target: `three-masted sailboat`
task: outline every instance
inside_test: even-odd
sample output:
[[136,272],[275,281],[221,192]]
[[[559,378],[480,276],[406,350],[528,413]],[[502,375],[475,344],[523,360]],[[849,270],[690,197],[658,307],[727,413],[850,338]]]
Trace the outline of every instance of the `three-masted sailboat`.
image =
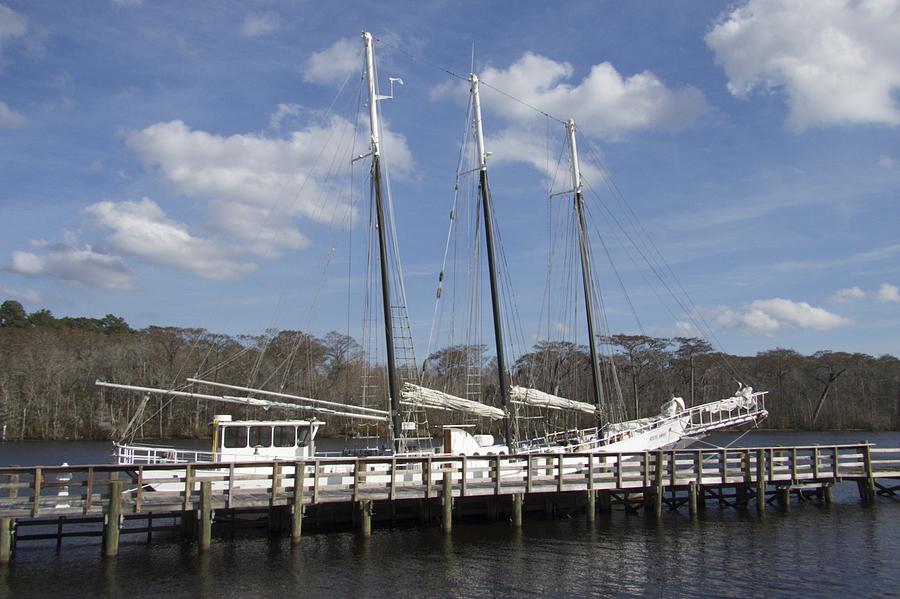
[[[649,450],[671,445],[685,438],[765,418],[764,393],[742,388],[734,397],[686,409],[678,397],[666,403],[659,417],[614,423],[603,420],[605,401],[595,326],[593,283],[574,121],[566,121],[572,177],[573,206],[577,224],[593,387],[593,403],[582,402],[511,384],[504,341],[494,223],[483,128],[478,76],[469,76],[480,207],[483,219],[499,389],[499,407],[425,387],[411,368],[399,368],[394,335],[399,328],[394,317],[405,318],[405,291],[392,289],[391,252],[396,252],[396,239],[387,239],[394,220],[387,213],[379,101],[393,97],[379,95],[372,34],[363,33],[370,134],[368,154],[353,159],[369,158],[373,217],[377,237],[380,289],[385,342],[387,391],[385,408],[330,401],[255,387],[234,385],[200,378],[187,379],[191,389],[170,389],[97,381],[97,386],[143,394],[139,408],[116,445],[117,462],[133,464],[254,461],[316,457],[315,438],[323,423],[317,416],[346,418],[373,425],[386,432],[386,442],[378,452],[392,454],[435,453],[427,420],[416,416],[428,410],[442,410],[501,422],[503,443],[497,443],[491,434],[475,434],[468,426],[452,425],[444,426],[443,453],[454,455],[489,455],[562,451],[593,452]],[[293,420],[236,420],[224,415],[213,417],[213,445],[208,453],[134,444],[129,438],[151,395],[289,411],[313,418]],[[595,414],[596,427],[571,430],[536,438],[516,439],[515,407],[520,405],[549,410],[565,410]],[[197,386],[211,389],[202,393],[194,390]]]

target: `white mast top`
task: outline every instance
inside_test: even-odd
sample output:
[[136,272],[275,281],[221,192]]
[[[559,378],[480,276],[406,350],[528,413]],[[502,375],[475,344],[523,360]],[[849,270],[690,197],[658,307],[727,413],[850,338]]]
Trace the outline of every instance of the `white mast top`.
[[576,139],[575,133],[576,129],[574,119],[568,119],[566,122],[566,128],[568,133],[571,157],[571,163],[573,179],[574,191],[577,194],[582,193],[582,184],[577,152]]
[[479,81],[477,75],[471,73],[469,79],[471,83],[471,94],[473,99],[474,111],[474,119],[477,149],[479,158],[479,169],[485,172],[487,164],[487,153],[485,152],[481,112],[479,89]]
[[371,151],[374,156],[380,156],[379,124],[378,119],[376,86],[374,64],[373,38],[370,32],[363,32],[362,37],[364,42],[366,58],[366,66],[368,87],[370,120],[371,142]]

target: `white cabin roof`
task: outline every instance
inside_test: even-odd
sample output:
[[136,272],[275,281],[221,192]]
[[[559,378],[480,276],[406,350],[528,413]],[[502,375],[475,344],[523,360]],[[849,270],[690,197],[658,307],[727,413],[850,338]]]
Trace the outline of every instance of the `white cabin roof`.
[[313,420],[277,420],[273,421],[253,420],[243,420],[239,421],[217,421],[218,426],[228,427],[235,426],[308,426],[312,424],[321,426],[325,424],[325,421]]

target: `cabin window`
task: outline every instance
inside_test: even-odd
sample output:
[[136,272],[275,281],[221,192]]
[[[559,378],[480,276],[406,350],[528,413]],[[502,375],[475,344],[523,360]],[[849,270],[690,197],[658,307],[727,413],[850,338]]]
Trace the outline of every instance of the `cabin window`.
[[308,445],[310,441],[310,427],[299,427],[297,433],[297,447],[304,447]]
[[294,447],[296,438],[296,426],[274,426],[274,447]]
[[240,426],[229,426],[224,428],[224,448],[247,448],[247,428]]
[[249,443],[250,447],[270,447],[272,444],[272,426],[253,426],[249,428]]

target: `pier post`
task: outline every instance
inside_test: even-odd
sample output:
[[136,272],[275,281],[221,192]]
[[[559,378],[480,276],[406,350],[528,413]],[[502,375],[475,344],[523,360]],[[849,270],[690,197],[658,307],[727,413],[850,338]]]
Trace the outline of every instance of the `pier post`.
[[523,493],[514,493],[512,496],[512,507],[513,511],[512,518],[512,523],[515,528],[522,528],[522,513],[524,496]]
[[758,514],[765,514],[766,500],[765,494],[767,486],[766,482],[765,453],[765,449],[758,449],[756,452],[756,504]]
[[598,499],[599,503],[599,508],[601,512],[607,514],[612,511],[612,495],[609,493],[600,492]]
[[360,531],[362,536],[367,538],[371,536],[372,500],[361,500],[358,502],[360,514]]
[[874,475],[872,466],[870,446],[868,445],[868,441],[864,441],[865,445],[861,449],[863,456],[865,480],[858,480],[858,485],[861,499],[866,503],[874,503],[876,496],[876,489]]
[[0,564],[9,562],[11,558],[14,532],[14,520],[11,518],[0,518]]
[[697,495],[698,489],[698,485],[696,481],[693,481],[689,483],[688,493],[689,491],[689,511],[691,516],[696,516],[698,511]]
[[452,472],[448,470],[443,472],[442,491],[442,528],[445,533],[450,533],[452,530],[452,510],[453,506],[452,491]]
[[787,511],[791,510],[790,509],[790,486],[786,485],[776,488],[776,496],[780,507]]
[[122,485],[121,481],[115,480],[109,483],[109,498],[108,505],[104,520],[103,541],[103,555],[106,557],[116,557],[118,553],[120,530],[122,491]]
[[586,491],[586,495],[587,505],[586,509],[587,521],[591,523],[595,521],[596,513],[596,493],[592,490],[588,490],[590,491]]
[[212,498],[211,481],[206,480],[201,482],[200,506],[200,513],[199,517],[200,521],[199,548],[200,552],[208,550],[211,544],[212,512]]
[[291,543],[295,545],[300,543],[302,530],[303,507],[304,493],[305,465],[300,463],[296,463],[294,471],[294,479],[293,496],[291,520]]
[[661,450],[656,452],[655,467],[655,480],[654,511],[657,518],[660,518],[662,514],[663,494],[664,468],[664,454]]
[[823,493],[825,504],[829,504],[833,503],[833,484],[826,484],[823,488]]

